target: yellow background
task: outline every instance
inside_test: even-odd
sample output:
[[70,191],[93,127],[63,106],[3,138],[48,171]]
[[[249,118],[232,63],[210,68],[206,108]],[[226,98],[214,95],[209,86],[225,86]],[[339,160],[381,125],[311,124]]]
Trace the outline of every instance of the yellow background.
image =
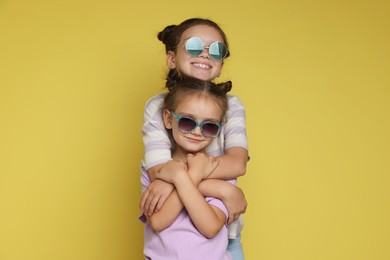
[[143,225],[138,221],[140,192],[139,167],[143,152],[141,129],[144,104],[148,98],[162,90],[166,70],[164,48],[155,36],[163,27],[196,16],[214,19],[224,28],[230,40],[232,56],[226,61],[222,79],[231,79],[234,84],[232,93],[239,96],[246,105],[251,160],[246,175],[239,182],[249,202],[242,239],[247,260],[284,260],[386,260],[390,259],[390,125],[389,121],[390,105],[390,2],[385,0],[361,1],[336,0],[324,1],[202,1],[191,1],[72,0],[64,1],[40,0],[1,0],[0,5],[0,260],[98,260],[142,259]]

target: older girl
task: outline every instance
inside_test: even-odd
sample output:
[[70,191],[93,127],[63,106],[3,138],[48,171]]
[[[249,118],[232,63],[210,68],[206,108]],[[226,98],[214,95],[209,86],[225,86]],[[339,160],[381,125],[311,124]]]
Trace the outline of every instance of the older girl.
[[[236,260],[244,258],[240,241],[240,233],[242,226],[242,219],[237,220],[240,214],[244,212],[247,204],[244,195],[240,189],[224,181],[217,181],[222,180],[236,178],[245,174],[248,155],[245,122],[245,111],[242,103],[236,96],[229,96],[228,100],[229,106],[226,117],[224,133],[215,138],[207,150],[209,154],[217,157],[219,163],[217,167],[206,180],[201,182],[198,188],[203,195],[220,198],[225,204],[229,211],[228,223],[236,222],[231,225],[229,231],[229,249]],[[164,43],[167,55],[167,64],[169,69],[166,86],[168,87],[182,77],[188,76],[207,81],[211,81],[220,75],[224,61],[229,55],[227,38],[221,28],[211,20],[197,18],[189,19],[178,25],[168,26],[158,34],[158,38]],[[163,124],[162,109],[164,94],[160,94],[150,99],[145,106],[143,137],[145,148],[145,153],[143,165],[148,172],[153,182],[144,193],[141,202],[141,209],[149,216],[161,209],[163,204],[174,189],[174,185],[156,179],[156,173],[170,170],[171,149],[172,145]]]

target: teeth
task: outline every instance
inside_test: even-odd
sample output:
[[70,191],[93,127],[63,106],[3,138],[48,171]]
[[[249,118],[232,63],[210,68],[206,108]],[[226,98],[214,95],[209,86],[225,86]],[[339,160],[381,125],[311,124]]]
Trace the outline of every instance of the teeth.
[[204,69],[208,69],[211,68],[207,65],[203,64],[193,63],[194,66],[197,67]]

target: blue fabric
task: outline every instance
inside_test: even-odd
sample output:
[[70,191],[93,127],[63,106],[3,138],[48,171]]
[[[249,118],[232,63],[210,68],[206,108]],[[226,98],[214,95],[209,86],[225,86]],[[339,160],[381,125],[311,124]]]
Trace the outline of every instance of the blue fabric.
[[227,250],[231,253],[232,257],[233,260],[244,260],[243,248],[242,247],[241,240],[241,236],[240,234],[237,238],[233,239],[229,239],[228,243],[228,247]]

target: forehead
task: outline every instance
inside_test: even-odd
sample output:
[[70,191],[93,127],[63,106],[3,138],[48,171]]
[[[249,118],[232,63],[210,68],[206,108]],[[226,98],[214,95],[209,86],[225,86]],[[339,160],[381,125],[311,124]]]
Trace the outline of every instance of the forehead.
[[182,115],[190,115],[194,117],[198,120],[212,119],[216,121],[220,121],[222,116],[222,110],[220,105],[216,98],[203,94],[198,93],[196,94],[188,95],[181,98],[176,108],[176,112]]
[[184,31],[181,37],[181,40],[185,40],[191,37],[196,36],[202,39],[203,41],[208,42],[218,41],[223,42],[223,39],[219,31],[215,28],[211,26],[207,25],[196,25],[191,27]]

